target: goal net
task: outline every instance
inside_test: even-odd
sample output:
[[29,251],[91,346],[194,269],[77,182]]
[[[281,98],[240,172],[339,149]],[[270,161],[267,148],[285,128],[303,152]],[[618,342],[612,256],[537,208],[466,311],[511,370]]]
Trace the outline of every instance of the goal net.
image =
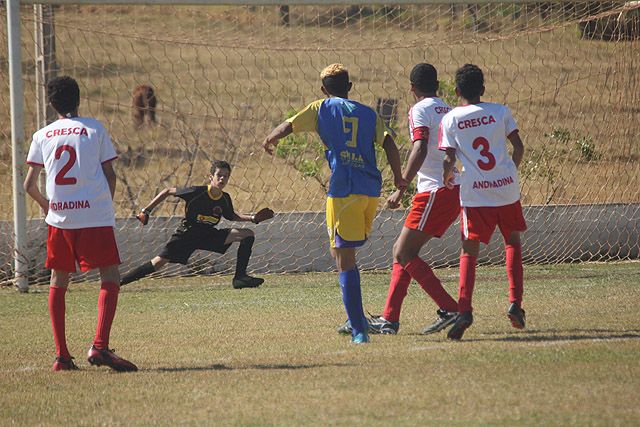
[[[423,3],[358,6],[274,6],[72,5],[42,6],[43,14],[34,14],[34,5],[21,5],[21,27],[25,113],[25,155],[33,132],[44,124],[38,121],[39,65],[44,60],[48,75],[72,75],[81,85],[80,115],[96,117],[105,124],[120,155],[115,164],[119,187],[115,198],[118,242],[123,255],[122,273],[158,254],[184,213],[184,202],[168,199],[154,211],[150,224],[143,229],[132,217],[165,187],[202,185],[213,159],[227,160],[234,167],[226,191],[231,194],[236,210],[247,214],[267,205],[277,212],[275,220],[254,227],[257,235],[250,270],[264,272],[331,270],[324,220],[324,205],[329,171],[319,139],[313,135],[295,135],[281,142],[274,157],[265,154],[259,145],[273,127],[310,102],[322,97],[318,72],[328,64],[340,61],[348,67],[354,86],[351,97],[377,109],[395,130],[404,162],[412,146],[407,133],[407,111],[414,101],[409,91],[408,73],[417,62],[432,62],[439,72],[441,98],[456,106],[453,75],[464,62],[478,64],[485,72],[487,100],[510,105],[527,149],[520,171],[522,199],[529,228],[523,253],[527,263],[637,258],[640,217],[640,119],[640,2],[561,2],[453,4]],[[13,251],[10,129],[0,127],[0,175],[5,184],[0,189],[0,283],[13,279]],[[402,224],[408,200],[399,212],[383,210],[383,197],[370,241],[361,251],[361,268],[385,268],[391,264],[391,245]],[[48,272],[44,270],[46,228],[37,205],[28,199],[28,253],[30,284],[48,282]],[[188,266],[172,265],[160,274],[211,274],[231,272],[235,255],[235,246],[224,256],[196,251]],[[423,254],[438,265],[456,264],[460,230],[454,225],[442,241],[427,245]],[[6,25],[0,26],[0,112],[9,123],[9,98]],[[141,84],[153,87],[156,99],[154,123],[147,116],[141,124],[135,117],[134,89]],[[483,254],[483,262],[499,262],[503,256],[499,241]],[[385,178],[383,196],[392,192],[392,177],[382,154],[379,161]],[[35,28],[44,28],[46,50],[37,55]],[[4,4],[0,12],[6,23]]]

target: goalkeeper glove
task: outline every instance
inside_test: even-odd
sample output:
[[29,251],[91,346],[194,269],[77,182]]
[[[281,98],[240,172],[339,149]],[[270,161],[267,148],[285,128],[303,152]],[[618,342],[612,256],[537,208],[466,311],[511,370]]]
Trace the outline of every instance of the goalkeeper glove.
[[253,215],[252,214],[251,221],[256,224],[257,224],[263,221],[273,218],[274,214],[273,210],[272,210],[268,208],[264,208],[259,211]]
[[143,224],[141,225],[146,225],[148,222],[151,212],[145,209],[140,210],[142,211],[135,217]]

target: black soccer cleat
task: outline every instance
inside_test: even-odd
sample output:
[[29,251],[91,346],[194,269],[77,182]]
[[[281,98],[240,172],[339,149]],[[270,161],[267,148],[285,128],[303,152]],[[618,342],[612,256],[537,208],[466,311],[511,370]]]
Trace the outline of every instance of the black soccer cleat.
[[250,276],[246,275],[241,277],[234,277],[232,281],[232,285],[234,289],[250,288],[254,288],[259,286],[264,283],[264,279]]
[[[353,332],[352,326],[350,320],[347,319],[342,325],[337,328],[337,332],[340,334],[345,335],[352,335],[352,330]],[[370,319],[365,318],[366,323],[367,321],[368,328],[368,332],[375,334],[380,332],[374,331],[373,332],[372,327]]]
[[513,327],[517,329],[524,329],[526,321],[525,318],[525,311],[520,307],[518,303],[512,303],[507,313],[508,317],[510,320]]
[[381,316],[372,315],[368,320],[369,324],[369,332],[372,334],[395,335],[399,329],[399,322],[391,322],[387,320]]
[[438,317],[432,324],[424,328],[421,333],[426,335],[442,331],[443,330],[450,326],[455,322],[459,312],[450,312],[443,309],[438,309],[437,312]]
[[347,319],[342,325],[337,328],[337,332],[340,334],[347,335],[351,335],[352,333],[352,329],[350,321]]
[[473,321],[473,314],[469,311],[460,313],[456,317],[455,322],[447,334],[447,338],[453,340],[460,340],[464,334],[467,328],[472,325]]

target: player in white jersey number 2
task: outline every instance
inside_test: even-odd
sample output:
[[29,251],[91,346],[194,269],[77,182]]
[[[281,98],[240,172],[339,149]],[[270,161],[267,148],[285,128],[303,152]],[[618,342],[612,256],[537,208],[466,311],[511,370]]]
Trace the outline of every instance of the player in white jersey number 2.
[[[524,149],[516,124],[508,107],[500,104],[483,102],[479,99],[484,93],[484,78],[481,69],[475,65],[467,64],[456,71],[456,93],[461,99],[461,106],[453,109],[441,121],[439,144],[441,149],[446,151],[443,177],[447,186],[451,183],[456,157],[460,159],[463,169],[461,176],[460,201],[462,208],[462,247],[460,266],[458,309],[460,313],[448,334],[448,338],[459,340],[473,321],[471,301],[475,279],[475,272],[480,243],[488,244],[496,226],[501,230],[505,243],[507,273],[509,284],[509,299],[511,304],[507,314],[514,328],[525,328],[525,314],[521,307],[523,292],[523,274],[520,232],[527,230],[521,207],[517,169],[523,159]],[[512,144],[514,153],[510,156],[507,150],[507,140]]]
[[[119,357],[108,348],[110,332],[118,301],[120,278],[118,268],[120,260],[114,232],[115,220],[113,201],[117,178],[111,163],[117,156],[108,134],[100,122],[94,119],[78,116],[80,93],[78,83],[70,77],[58,77],[47,83],[48,100],[59,115],[58,120],[34,133],[27,159],[29,167],[24,184],[25,191],[37,202],[46,214],[45,221],[48,225],[48,232],[46,268],[51,269],[50,289],[48,303],[57,355],[52,368],[56,371],[78,369],[67,347],[65,327],[65,298],[70,273],[76,272],[76,262],[82,271],[98,268],[100,272],[101,286],[98,302],[98,323],[95,337],[88,353],[89,364],[108,366],[117,371],[136,371],[137,367],[132,363]],[[46,198],[38,188],[38,177],[43,167],[46,172]]]

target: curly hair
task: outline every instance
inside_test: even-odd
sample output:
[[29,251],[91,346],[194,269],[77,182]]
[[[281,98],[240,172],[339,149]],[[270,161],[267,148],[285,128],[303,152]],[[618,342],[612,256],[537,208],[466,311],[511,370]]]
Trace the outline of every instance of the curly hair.
[[465,64],[456,71],[455,79],[457,87],[462,97],[468,100],[476,98],[481,95],[484,85],[484,78],[482,70],[478,66],[471,64]]
[[212,165],[210,169],[210,174],[214,174],[217,169],[227,169],[230,174],[232,169],[231,166],[228,162],[221,160],[216,160],[212,162]]
[[426,63],[420,63],[414,66],[410,74],[410,81],[421,93],[428,93],[435,92],[438,88],[437,70],[433,65]]
[[344,65],[339,63],[335,63],[326,67],[321,71],[320,76],[323,86],[331,95],[342,94],[349,92],[349,75],[348,71]]
[[47,89],[48,99],[53,108],[61,115],[68,116],[77,110],[80,100],[80,92],[78,84],[74,79],[68,76],[62,76],[53,79],[47,83]]

